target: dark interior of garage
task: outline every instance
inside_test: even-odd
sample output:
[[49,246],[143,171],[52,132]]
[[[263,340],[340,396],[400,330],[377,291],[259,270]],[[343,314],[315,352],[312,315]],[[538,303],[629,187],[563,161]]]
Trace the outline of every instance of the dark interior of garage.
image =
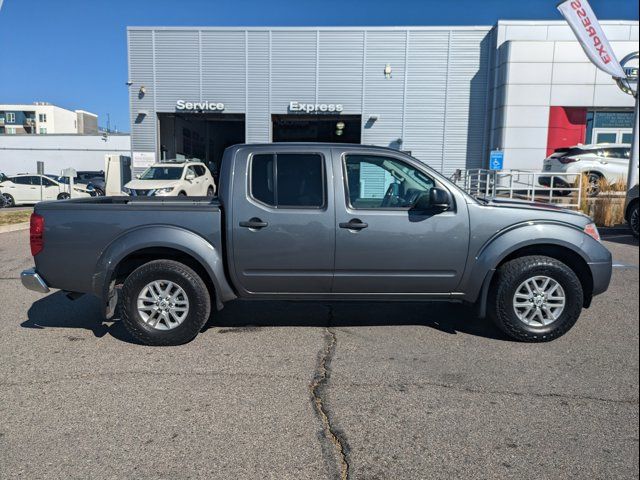
[[216,178],[224,150],[228,147],[236,144],[245,142],[245,114],[199,113],[159,113],[160,151],[162,159],[197,159],[205,162]]
[[361,115],[325,115],[321,114],[309,115],[272,115],[273,129],[273,142],[325,142],[348,143],[361,143]]

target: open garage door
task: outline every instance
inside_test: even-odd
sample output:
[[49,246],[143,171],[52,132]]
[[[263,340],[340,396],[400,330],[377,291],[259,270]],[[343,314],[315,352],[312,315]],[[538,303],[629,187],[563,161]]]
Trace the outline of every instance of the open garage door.
[[230,146],[245,142],[245,114],[205,113],[159,113],[160,149],[160,158],[165,159],[196,159],[204,161],[217,179],[220,164],[224,150]]
[[326,142],[349,143],[361,143],[361,115],[356,115],[290,115],[273,115],[273,142]]

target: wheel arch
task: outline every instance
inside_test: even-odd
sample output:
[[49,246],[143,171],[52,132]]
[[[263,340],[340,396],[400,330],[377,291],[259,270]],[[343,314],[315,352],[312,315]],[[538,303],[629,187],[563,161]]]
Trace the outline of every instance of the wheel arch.
[[221,309],[224,302],[235,298],[235,294],[226,279],[221,252],[209,242],[192,232],[176,227],[156,226],[139,228],[117,239],[108,246],[98,260],[95,271],[93,291],[104,299],[109,299],[112,287],[140,266],[153,260],[166,259],[178,261],[188,266],[198,273],[207,285],[215,300],[217,309]]
[[529,224],[512,230],[496,237],[482,247],[475,259],[474,267],[469,273],[466,279],[465,297],[478,306],[480,315],[485,316],[488,293],[495,278],[494,273],[501,266],[512,259],[530,255],[544,255],[560,261],[568,265],[580,279],[584,293],[584,306],[589,307],[593,295],[594,287],[594,278],[589,264],[593,263],[610,261],[610,254],[602,245],[575,226],[559,224]]

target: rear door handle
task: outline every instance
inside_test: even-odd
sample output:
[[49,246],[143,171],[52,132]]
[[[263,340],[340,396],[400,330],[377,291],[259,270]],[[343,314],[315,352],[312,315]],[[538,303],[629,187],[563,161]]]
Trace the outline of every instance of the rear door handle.
[[345,222],[339,223],[339,227],[341,228],[353,230],[360,230],[368,227],[368,224],[358,219],[352,219],[348,222]]
[[252,218],[248,221],[241,221],[239,224],[240,227],[255,229],[260,229],[268,226],[268,223],[263,221],[257,217],[253,217],[255,218]]

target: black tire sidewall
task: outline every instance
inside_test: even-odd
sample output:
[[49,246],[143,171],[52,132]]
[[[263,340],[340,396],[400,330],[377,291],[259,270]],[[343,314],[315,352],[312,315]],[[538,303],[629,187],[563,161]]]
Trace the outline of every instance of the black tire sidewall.
[[[524,257],[506,265],[505,271],[500,272],[497,284],[495,301],[493,307],[498,326],[506,333],[516,339],[527,341],[547,341],[561,336],[575,324],[583,308],[583,295],[582,286],[578,278],[570,268],[557,260],[546,257]],[[542,327],[534,327],[526,324],[518,318],[513,307],[513,299],[517,288],[525,281],[533,276],[547,276],[558,282],[564,290],[566,301],[564,310],[558,319],[549,325]]]
[[633,228],[633,219],[634,215],[635,215],[637,219],[639,207],[639,205],[637,201],[636,203],[632,208],[628,218],[629,218],[629,227],[631,230],[633,235],[637,238],[638,238],[639,234],[638,230]]
[[[148,345],[178,345],[186,343],[195,338],[208,319],[211,311],[211,302],[207,287],[197,273],[185,265],[178,262],[167,260],[158,260],[146,264],[140,267],[129,276],[123,285],[122,319],[127,329],[135,338]],[[183,289],[189,301],[189,311],[187,317],[181,324],[170,330],[158,330],[146,324],[137,310],[137,299],[142,290],[150,283],[159,280],[165,280],[172,281]]]
[[9,194],[3,194],[3,196],[6,200],[6,202],[3,202],[3,206],[7,208],[10,208],[15,206],[15,201],[13,197]]

